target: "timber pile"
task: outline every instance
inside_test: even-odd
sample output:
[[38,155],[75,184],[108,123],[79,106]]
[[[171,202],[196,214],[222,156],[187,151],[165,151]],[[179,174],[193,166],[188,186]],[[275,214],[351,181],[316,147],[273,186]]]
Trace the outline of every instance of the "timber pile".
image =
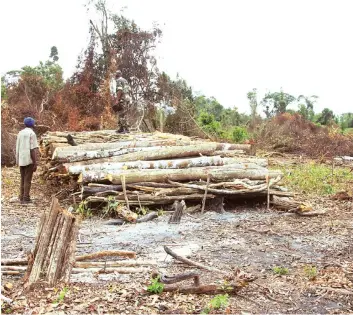
[[238,144],[220,143],[178,135],[159,133],[140,133],[118,134],[113,130],[69,133],[65,132],[49,132],[43,135],[41,142],[41,151],[47,162],[43,173],[44,179],[60,181],[67,179],[79,184],[74,193],[75,199],[84,200],[92,205],[103,205],[113,201],[126,205],[128,210],[132,207],[136,207],[172,204],[176,201],[184,200],[186,204],[203,202],[203,208],[206,199],[223,198],[229,196],[237,196],[248,197],[283,194],[276,186],[282,176],[281,171],[268,171],[267,166],[267,160],[254,157],[254,147],[249,144]]

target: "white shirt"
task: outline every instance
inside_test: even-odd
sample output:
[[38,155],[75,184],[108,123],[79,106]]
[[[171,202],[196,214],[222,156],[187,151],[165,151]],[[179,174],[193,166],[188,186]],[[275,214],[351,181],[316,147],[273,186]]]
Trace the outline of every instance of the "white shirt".
[[32,158],[31,157],[30,150],[37,148],[38,148],[37,138],[35,133],[34,132],[31,128],[26,127],[26,128],[20,131],[17,137],[16,148],[16,161],[17,165],[22,166],[26,166],[32,164],[33,164]]

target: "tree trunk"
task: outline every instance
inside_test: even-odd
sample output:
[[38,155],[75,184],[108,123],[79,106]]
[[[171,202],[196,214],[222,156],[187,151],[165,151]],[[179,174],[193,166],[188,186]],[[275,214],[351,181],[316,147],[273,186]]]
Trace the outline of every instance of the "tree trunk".
[[65,210],[60,208],[57,198],[53,198],[51,206],[48,212],[45,212],[42,216],[32,261],[30,261],[27,272],[28,280],[25,287],[31,287],[35,283],[42,278],[52,286],[58,281],[62,280],[67,282],[71,273],[76,245],[76,240],[78,224],[76,218],[71,214]]

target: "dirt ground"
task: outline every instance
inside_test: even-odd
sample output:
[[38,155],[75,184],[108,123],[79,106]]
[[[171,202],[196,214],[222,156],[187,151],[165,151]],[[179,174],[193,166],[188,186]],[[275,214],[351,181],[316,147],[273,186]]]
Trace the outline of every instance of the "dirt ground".
[[[353,313],[353,201],[335,201],[321,197],[308,200],[318,209],[327,211],[325,215],[314,217],[303,217],[274,210],[267,211],[263,205],[228,205],[227,213],[221,214],[210,212],[183,217],[180,225],[168,225],[168,213],[153,221],[137,224],[128,224],[121,226],[107,225],[108,220],[95,217],[82,221],[77,249],[78,254],[93,252],[106,249],[122,249],[136,251],[138,259],[155,260],[158,264],[158,270],[164,274],[171,275],[182,272],[195,271],[201,273],[201,283],[224,283],[222,275],[193,268],[177,263],[164,252],[163,245],[167,245],[178,253],[206,265],[229,271],[239,268],[257,278],[237,294],[229,297],[229,306],[211,313],[243,314],[256,313],[331,313]],[[2,308],[3,313],[26,313],[30,314],[59,313],[77,313],[162,314],[201,313],[213,296],[170,293],[151,295],[143,292],[150,282],[152,268],[141,274],[109,275],[105,274],[80,276],[74,275],[63,300],[57,303],[59,292],[63,287],[51,289],[43,287],[29,293],[23,292],[21,276],[2,276],[2,286],[10,287],[1,294],[13,299],[12,304],[3,303]],[[19,183],[19,171],[15,168],[2,168],[1,258],[25,258],[27,251],[33,249],[36,225],[41,214],[50,203],[50,193],[37,174],[34,179],[33,189],[34,205],[24,206],[10,202],[16,196]],[[277,266],[289,269],[287,275],[278,275],[272,269]],[[306,266],[312,266],[316,271],[312,280]]]

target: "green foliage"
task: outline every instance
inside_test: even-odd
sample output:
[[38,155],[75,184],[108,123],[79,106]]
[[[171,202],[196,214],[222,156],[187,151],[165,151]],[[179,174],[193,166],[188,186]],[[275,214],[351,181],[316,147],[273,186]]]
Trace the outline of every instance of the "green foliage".
[[288,268],[279,266],[276,266],[272,268],[273,272],[278,275],[285,275],[289,273],[289,272]]
[[7,88],[4,81],[5,80],[4,76],[2,77],[1,78],[1,100],[3,101],[7,99]]
[[342,130],[346,130],[348,128],[353,128],[353,113],[343,113],[339,118],[339,120],[340,126]]
[[48,61],[44,62],[40,61],[39,65],[35,67],[26,66],[21,69],[20,75],[23,79],[28,76],[41,77],[47,87],[48,88],[53,91],[60,89],[63,85],[63,71],[61,66],[52,61]]
[[317,273],[317,268],[314,266],[313,266],[308,265],[304,267],[304,272],[306,276],[309,280],[314,280],[316,278],[318,271]]
[[108,196],[107,199],[107,203],[105,207],[103,209],[103,217],[112,215],[113,214],[116,212],[118,205],[119,207],[119,202],[115,200],[116,199],[112,196]]
[[233,128],[231,132],[231,139],[235,142],[240,143],[238,142],[242,142],[247,139],[248,139],[249,136],[247,130],[243,127],[237,126]]
[[151,279],[151,284],[147,287],[147,291],[154,294],[158,294],[162,293],[164,288],[164,284],[159,281],[160,279],[159,275],[158,277],[154,278]]
[[92,212],[90,208],[89,208],[87,204],[88,204],[87,201],[81,201],[79,205],[76,207],[75,212],[78,214],[83,216],[84,217],[90,217],[92,216]]
[[353,180],[353,173],[347,168],[343,168],[335,167],[332,174],[332,166],[311,162],[291,167],[288,170],[289,167],[283,168],[284,175],[283,184],[286,186],[294,190],[304,194],[327,195],[349,188],[349,181]]
[[262,103],[265,108],[265,113],[267,117],[268,118],[269,118],[277,114],[284,113],[288,110],[287,109],[288,105],[296,100],[297,99],[293,96],[287,93],[285,93],[281,90],[280,92],[267,93],[264,98],[263,97]]
[[51,52],[49,58],[52,58],[53,62],[55,62],[59,60],[58,54],[58,50],[56,46],[52,46],[51,48]]
[[65,297],[68,292],[68,288],[66,287],[64,287],[60,292],[57,298],[53,303],[55,304],[58,303],[62,303],[64,301]]
[[218,135],[221,133],[221,126],[219,122],[215,120],[215,118],[213,114],[208,113],[204,111],[202,111],[199,116],[198,119],[200,125],[206,132],[211,134]]
[[211,299],[207,306],[203,309],[203,313],[206,314],[210,313],[212,310],[216,310],[226,308],[229,304],[229,298],[228,294],[223,294],[225,295],[218,294],[220,295],[216,295],[213,299]]
[[333,123],[335,118],[335,116],[333,113],[333,111],[327,108],[326,108],[321,112],[322,113],[317,115],[316,122],[321,124],[322,125],[329,125]]

